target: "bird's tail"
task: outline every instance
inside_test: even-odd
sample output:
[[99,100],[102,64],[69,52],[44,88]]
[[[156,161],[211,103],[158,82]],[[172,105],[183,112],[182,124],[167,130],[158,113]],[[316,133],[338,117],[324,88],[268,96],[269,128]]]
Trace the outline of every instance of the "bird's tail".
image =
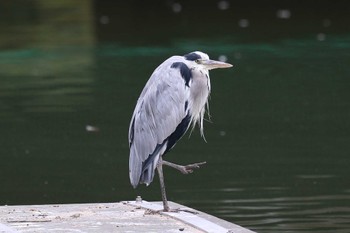
[[[141,159],[137,156],[130,156],[129,163],[129,171],[130,181],[133,187],[135,188],[140,184],[145,184],[148,186],[153,180],[155,172],[159,159],[159,158],[164,152],[166,148],[165,142],[161,144],[158,144],[153,153],[150,155],[148,157],[145,161],[141,161]],[[135,148],[131,147],[131,152],[129,153],[135,153]]]
[[153,180],[155,172],[155,170],[157,166],[159,158],[159,153],[156,157],[149,165],[144,167],[142,172],[141,175],[139,182],[141,184],[146,184],[148,186]]

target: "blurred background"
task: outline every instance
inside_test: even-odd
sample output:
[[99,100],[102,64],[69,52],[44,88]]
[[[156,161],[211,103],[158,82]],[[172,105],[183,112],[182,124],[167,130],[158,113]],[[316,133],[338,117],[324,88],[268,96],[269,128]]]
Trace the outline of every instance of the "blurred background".
[[350,123],[350,2],[345,0],[256,0],[238,1],[230,0],[208,1],[162,0],[154,1],[60,0],[13,0],[0,2],[0,205],[102,202],[115,202],[134,199],[138,195],[149,201],[160,201],[158,178],[148,187],[141,186],[134,190],[129,183],[128,170],[128,126],[136,101],[144,85],[155,68],[168,57],[198,50],[208,53],[211,58],[225,60],[235,65],[233,69],[211,71],[212,92],[210,102],[211,122],[205,122],[206,143],[200,138],[197,128],[190,136],[186,135],[167,156],[168,160],[182,164],[207,161],[203,168],[186,177],[171,169],[164,168],[169,200],[192,207],[259,232],[348,232],[350,215]]

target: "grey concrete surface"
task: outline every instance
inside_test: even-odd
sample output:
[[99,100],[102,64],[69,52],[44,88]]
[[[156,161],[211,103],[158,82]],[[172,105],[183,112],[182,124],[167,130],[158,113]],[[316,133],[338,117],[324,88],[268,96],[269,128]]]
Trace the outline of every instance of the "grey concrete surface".
[[66,232],[78,232],[82,233],[107,232],[175,232],[179,233],[184,232],[191,232],[195,233],[200,232],[250,233],[251,231],[236,225],[187,207],[171,202],[169,207],[180,210],[176,212],[165,213],[161,211],[162,207],[161,203],[157,203],[144,201],[140,202],[130,201],[125,202],[111,203],[79,204],[37,205],[11,206],[0,206],[0,233],[35,232]]

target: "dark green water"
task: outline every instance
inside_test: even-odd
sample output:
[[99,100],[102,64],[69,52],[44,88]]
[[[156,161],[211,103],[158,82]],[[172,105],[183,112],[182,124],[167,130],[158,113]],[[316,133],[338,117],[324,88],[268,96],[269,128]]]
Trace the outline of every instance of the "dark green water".
[[[212,90],[210,102],[211,123],[205,122],[206,144],[195,129],[190,138],[186,135],[167,156],[167,160],[183,164],[207,160],[207,165],[187,177],[169,168],[164,168],[169,199],[225,219],[259,232],[348,232],[350,215],[350,122],[350,32],[344,24],[349,22],[347,15],[331,12],[324,16],[314,14],[307,20],[291,10],[293,17],[281,23],[277,20],[265,21],[263,12],[251,19],[251,25],[243,30],[236,25],[241,16],[253,17],[249,9],[231,17],[228,13],[213,13],[212,19],[225,19],[226,25],[232,25],[232,31],[216,27],[215,23],[197,26],[197,30],[190,30],[198,21],[183,8],[183,15],[166,17],[174,26],[175,34],[164,24],[158,25],[159,31],[148,25],[151,33],[141,26],[159,22],[138,6],[130,17],[129,12],[119,15],[125,8],[113,8],[81,0],[78,5],[49,4],[39,1],[30,1],[24,8],[20,7],[21,0],[12,5],[3,3],[13,20],[1,22],[0,59],[0,204],[24,204],[110,202],[134,199],[138,194],[148,201],[161,200],[157,177],[150,186],[133,190],[128,179],[128,145],[127,136],[130,118],[140,92],[153,70],[169,56],[199,50],[207,52],[213,60],[224,54],[235,68],[211,72]],[[265,15],[283,6],[266,8]],[[141,12],[146,18],[135,17]],[[111,13],[109,18],[100,18]]]

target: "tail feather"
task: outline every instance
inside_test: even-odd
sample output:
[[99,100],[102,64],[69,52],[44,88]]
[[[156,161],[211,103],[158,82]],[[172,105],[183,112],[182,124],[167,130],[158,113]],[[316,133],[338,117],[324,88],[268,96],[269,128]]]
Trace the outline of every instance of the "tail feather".
[[140,184],[145,184],[148,186],[153,180],[155,172],[155,170],[157,166],[159,158],[164,152],[166,148],[166,144],[165,142],[161,144],[158,144],[154,151],[146,160],[142,161],[138,155],[136,149],[132,146],[130,151],[129,166],[129,173],[131,185],[135,188]]
[[141,170],[142,162],[137,154],[137,152],[133,146],[130,148],[129,167],[129,176],[131,184],[135,189],[139,183],[140,178],[141,174]]
[[155,172],[159,158],[159,153],[154,160],[148,166],[143,169],[139,182],[141,184],[146,184],[148,186],[153,180]]

